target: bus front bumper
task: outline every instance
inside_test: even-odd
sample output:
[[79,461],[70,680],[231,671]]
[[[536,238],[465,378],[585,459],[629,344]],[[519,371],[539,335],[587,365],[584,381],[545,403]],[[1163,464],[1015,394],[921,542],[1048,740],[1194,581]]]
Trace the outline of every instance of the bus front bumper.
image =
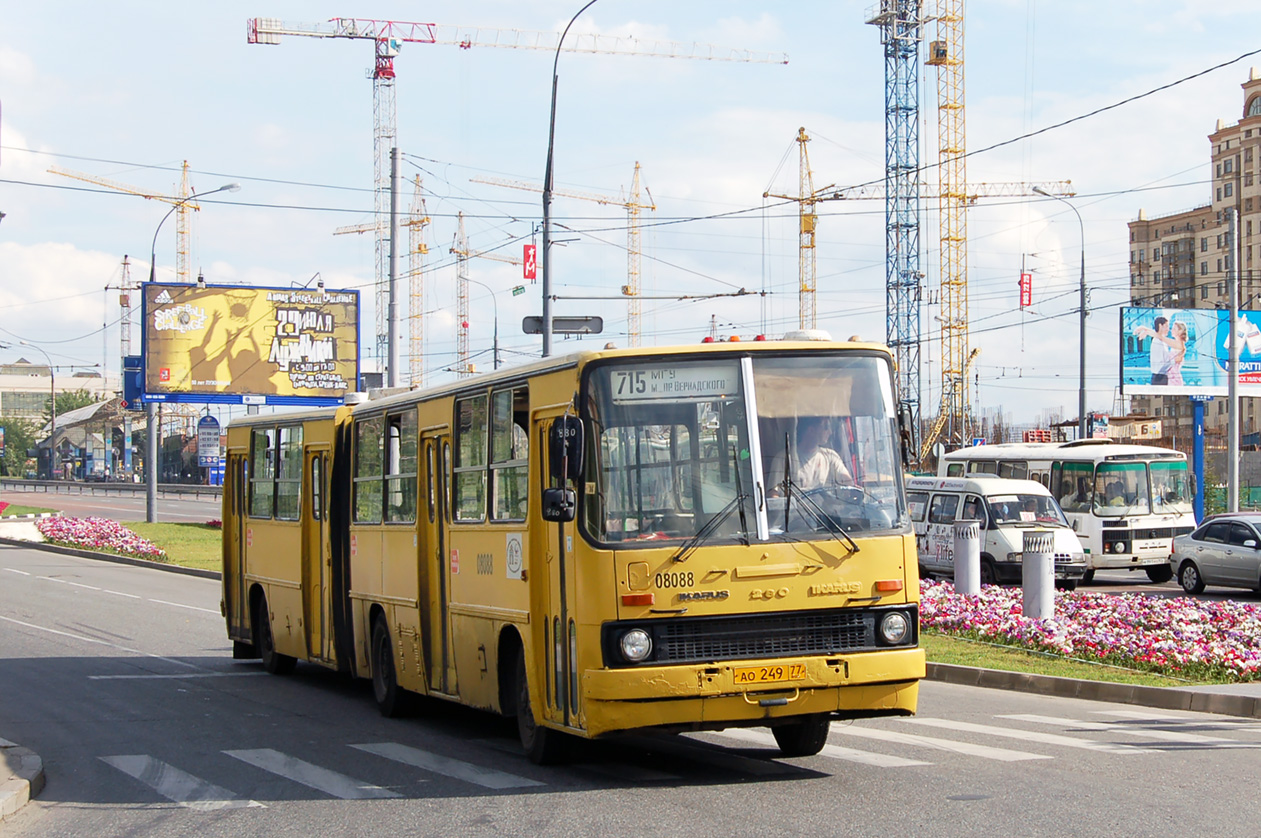
[[[925,677],[925,652],[920,648],[902,649],[823,657],[736,661],[716,663],[587,670],[583,676],[586,734],[593,737],[616,732],[642,729],[697,730],[773,724],[780,718],[831,712],[844,719],[888,715],[912,715],[916,710],[919,680]],[[795,665],[804,666],[804,676],[791,681],[737,684],[762,669],[791,668]]]

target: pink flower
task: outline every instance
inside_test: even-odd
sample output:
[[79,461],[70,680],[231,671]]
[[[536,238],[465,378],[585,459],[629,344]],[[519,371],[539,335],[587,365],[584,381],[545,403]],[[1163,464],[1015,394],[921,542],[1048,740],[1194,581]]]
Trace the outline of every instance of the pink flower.
[[110,551],[116,553],[161,561],[167,558],[166,553],[155,545],[113,520],[94,517],[80,519],[62,516],[53,516],[36,520],[36,526],[45,538],[52,542],[77,547]]

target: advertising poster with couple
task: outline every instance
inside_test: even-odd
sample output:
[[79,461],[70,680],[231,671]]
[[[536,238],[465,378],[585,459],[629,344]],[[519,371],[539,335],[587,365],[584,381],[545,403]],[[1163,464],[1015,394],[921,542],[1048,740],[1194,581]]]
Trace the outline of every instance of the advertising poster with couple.
[[[1126,395],[1227,395],[1230,336],[1229,311],[1221,309],[1191,309],[1123,307],[1120,311],[1120,352],[1122,392]],[[1239,311],[1237,321],[1238,344],[1240,356],[1239,381],[1241,395],[1261,396],[1261,311]]]

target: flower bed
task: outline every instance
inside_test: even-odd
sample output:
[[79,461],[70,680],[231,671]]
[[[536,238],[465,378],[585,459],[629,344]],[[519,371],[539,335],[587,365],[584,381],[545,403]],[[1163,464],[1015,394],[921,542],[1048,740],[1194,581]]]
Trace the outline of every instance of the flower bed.
[[978,596],[957,595],[949,582],[921,581],[920,623],[926,630],[1052,653],[1063,656],[1197,680],[1247,681],[1261,678],[1261,606],[1233,601],[1202,601],[1187,597],[1152,597],[1135,594],[1114,595],[1094,592],[1055,592],[1055,619],[1035,620],[1023,617],[1023,593],[1020,587],[984,586]]
[[47,541],[65,546],[110,552],[157,561],[167,561],[167,556],[164,551],[117,522],[99,517],[81,518],[55,516],[37,520],[36,526]]

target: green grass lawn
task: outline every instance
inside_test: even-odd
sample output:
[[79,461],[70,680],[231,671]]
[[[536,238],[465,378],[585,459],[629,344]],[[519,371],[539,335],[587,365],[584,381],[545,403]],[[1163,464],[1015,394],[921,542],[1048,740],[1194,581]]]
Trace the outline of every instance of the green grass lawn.
[[0,517],[8,517],[22,515],[49,513],[56,512],[57,510],[49,508],[10,504],[0,515]]
[[130,522],[125,525],[138,535],[148,540],[166,552],[169,563],[186,567],[219,571],[222,569],[221,546],[222,529],[199,523]]

